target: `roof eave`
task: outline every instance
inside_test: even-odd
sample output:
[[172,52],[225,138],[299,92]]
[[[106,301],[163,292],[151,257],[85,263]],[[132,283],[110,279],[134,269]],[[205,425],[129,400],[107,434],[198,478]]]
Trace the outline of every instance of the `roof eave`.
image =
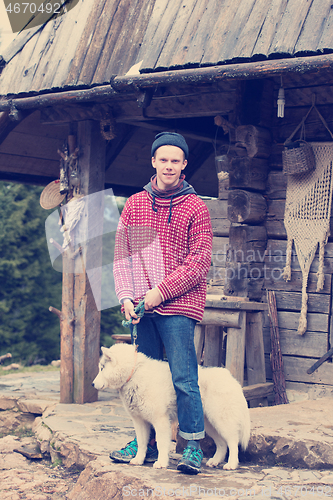
[[264,61],[222,65],[206,67],[147,73],[147,74],[116,76],[111,80],[110,85],[97,86],[89,89],[61,91],[46,93],[40,93],[29,97],[3,96],[0,100],[0,112],[15,109],[37,109],[49,106],[63,104],[73,104],[77,102],[100,101],[106,100],[121,93],[136,95],[140,90],[173,84],[199,84],[233,79],[237,80],[267,78],[290,73],[305,74],[333,71],[333,53],[315,56],[279,59],[273,59]]

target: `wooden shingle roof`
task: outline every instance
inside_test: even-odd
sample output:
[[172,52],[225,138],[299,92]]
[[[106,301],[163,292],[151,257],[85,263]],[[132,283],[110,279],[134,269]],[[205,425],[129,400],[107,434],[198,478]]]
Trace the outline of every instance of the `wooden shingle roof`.
[[61,89],[90,87],[109,83],[114,75],[124,75],[135,65],[141,62],[140,72],[144,73],[170,69],[207,66],[220,64],[320,54],[333,51],[333,8],[330,0],[96,0],[80,0],[78,5],[65,15],[49,22],[44,26],[20,33],[3,55],[5,62],[0,78],[0,92],[1,96],[35,93]]
[[332,0],[225,0],[221,1],[203,0],[175,0],[171,2],[164,0],[156,0],[154,12],[148,26],[138,59],[143,59],[141,70],[148,71],[193,66],[204,66],[261,59],[322,53],[333,49],[333,11]]

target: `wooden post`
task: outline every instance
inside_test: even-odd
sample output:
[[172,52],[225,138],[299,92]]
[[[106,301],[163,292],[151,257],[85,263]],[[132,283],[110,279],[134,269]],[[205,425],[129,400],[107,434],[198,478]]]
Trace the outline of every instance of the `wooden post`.
[[218,326],[214,325],[207,325],[205,329],[204,355],[204,366],[221,366],[222,348],[222,328]]
[[[75,403],[82,403],[96,401],[98,396],[97,390],[92,387],[92,382],[98,371],[98,364],[100,352],[100,312],[97,308],[86,271],[98,267],[102,261],[102,245],[101,238],[91,236],[98,234],[95,227],[103,223],[103,196],[91,203],[91,197],[86,201],[84,213],[80,221],[80,237],[82,249],[81,255],[75,259],[74,288],[74,313],[75,317],[74,340],[74,386],[73,390]],[[80,150],[79,160],[81,184],[81,193],[85,196],[104,190],[105,154],[105,140],[101,137],[99,123],[95,121],[83,121],[78,123],[78,146]]]
[[61,354],[60,381],[60,403],[66,404],[70,404],[74,402],[73,388],[74,372],[74,286],[74,260],[70,254],[71,251],[69,247],[63,254],[63,268],[62,291],[62,309],[60,321],[60,326],[61,340],[60,344]]
[[228,219],[233,223],[259,224],[266,219],[267,205],[265,198],[261,194],[243,190],[235,190],[229,191],[228,198]]
[[236,157],[231,159],[229,169],[229,187],[232,189],[250,189],[260,191],[264,191],[266,188],[266,183],[268,171],[268,161],[260,158],[252,158],[247,156],[245,157]]
[[236,128],[236,145],[239,147],[246,148],[247,154],[250,158],[257,157],[262,158],[266,158],[270,157],[272,140],[271,135],[268,129],[252,126],[254,125],[241,125]]
[[224,292],[226,295],[247,296],[252,300],[261,300],[264,277],[264,264],[263,264],[267,242],[267,232],[264,226],[235,225],[231,224],[229,231],[229,248],[227,253]]
[[[246,348],[246,354],[247,376],[248,385],[253,385],[266,382],[265,357],[264,353],[263,332],[263,320],[261,311],[257,312],[247,312]],[[251,401],[251,407],[256,406],[263,405],[267,406],[267,398],[258,398]]]
[[239,311],[225,310],[217,308],[205,308],[203,318],[199,324],[204,325],[213,325],[217,326],[228,327],[239,328],[240,316]]
[[246,322],[246,311],[240,311],[240,328],[228,328],[227,333],[226,365],[225,366],[231,373],[239,382],[243,387],[244,379],[244,372],[245,350]]

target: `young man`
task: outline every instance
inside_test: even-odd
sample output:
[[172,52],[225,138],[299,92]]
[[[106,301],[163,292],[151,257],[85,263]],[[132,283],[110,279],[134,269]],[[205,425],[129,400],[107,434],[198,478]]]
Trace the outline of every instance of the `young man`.
[[[126,319],[137,325],[137,343],[139,351],[155,359],[163,359],[163,346],[169,363],[177,398],[179,433],[188,443],[178,467],[182,472],[194,474],[200,472],[202,453],[199,440],[204,437],[204,419],[198,383],[197,359],[194,344],[194,330],[196,322],[202,320],[206,296],[206,277],[211,263],[212,243],[212,228],[208,210],[191,185],[186,182],[183,172],[187,164],[188,146],[182,134],[164,132],[156,135],[151,151],[153,167],[156,173],[142,191],[130,197],[123,210],[117,232],[114,267],[114,275],[117,296],[121,303]],[[115,461],[128,462],[136,455],[137,444],[135,439],[121,450],[110,453],[110,457]],[[145,461],[154,461],[157,457],[157,450],[152,431]],[[145,300],[145,314],[140,320],[133,310],[143,296]]]

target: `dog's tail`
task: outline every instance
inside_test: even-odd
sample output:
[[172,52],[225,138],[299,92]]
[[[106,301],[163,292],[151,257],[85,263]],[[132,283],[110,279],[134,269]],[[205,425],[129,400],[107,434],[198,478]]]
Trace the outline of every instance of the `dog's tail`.
[[240,444],[243,451],[245,451],[248,445],[250,437],[251,431],[251,425],[249,411],[245,420],[244,425],[241,432],[240,440]]

